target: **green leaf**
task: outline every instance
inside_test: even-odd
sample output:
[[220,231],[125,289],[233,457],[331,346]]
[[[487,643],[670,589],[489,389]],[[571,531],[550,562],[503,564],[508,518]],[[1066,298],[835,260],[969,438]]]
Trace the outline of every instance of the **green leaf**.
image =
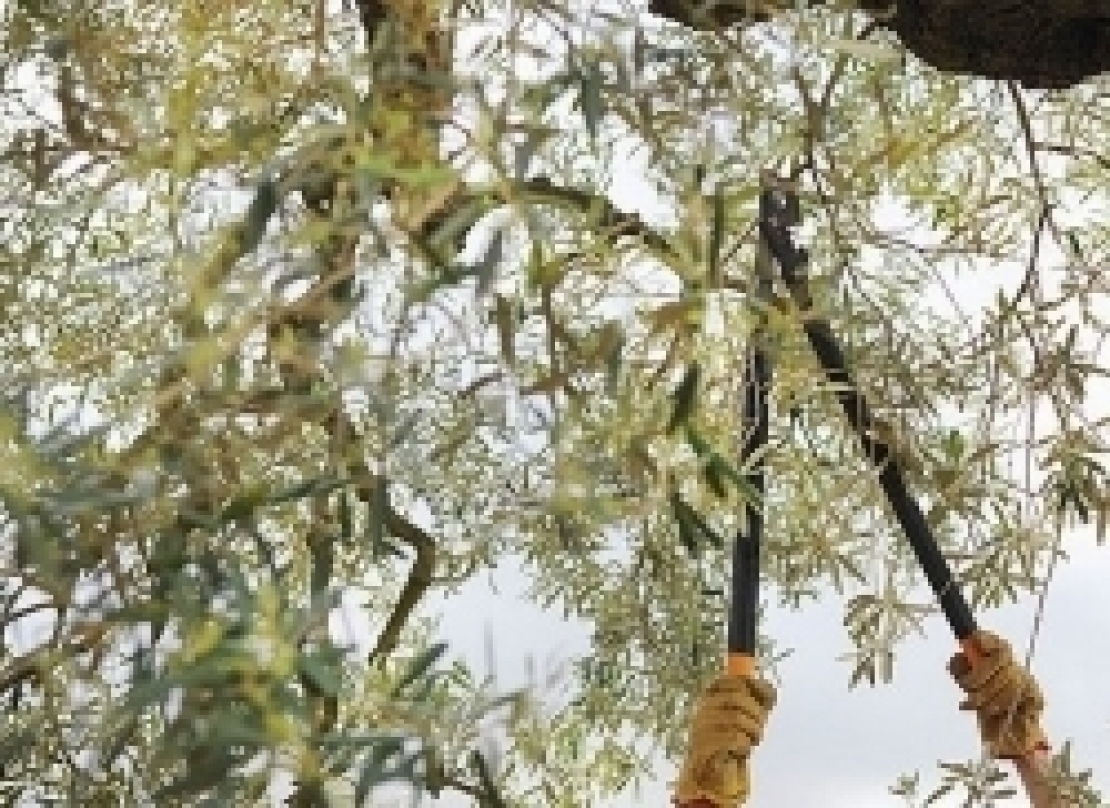
[[708,280],[711,288],[719,287],[721,279],[721,263],[724,240],[726,212],[724,195],[718,187],[713,193],[712,202],[712,218],[708,259]]
[[1077,235],[1074,230],[1064,230],[1064,233],[1068,242],[1071,254],[1069,258],[1074,261],[1080,261],[1082,254],[1082,248]]
[[254,196],[244,219],[240,241],[240,250],[245,254],[254,252],[262,241],[271,218],[277,210],[279,198],[276,185],[273,180],[267,179],[260,182],[256,187]]
[[966,451],[966,444],[960,431],[956,429],[948,430],[942,444],[942,450],[949,461],[956,462],[963,458]]
[[265,493],[260,491],[250,492],[232,500],[221,512],[220,521],[227,523],[250,520],[254,517],[254,512],[267,501]]
[[716,549],[722,549],[724,545],[723,539],[694,508],[685,501],[678,492],[672,492],[669,497],[673,514],[679,529],[679,539],[692,557],[699,557],[698,546],[698,536],[705,540]]
[[495,294],[495,316],[500,352],[503,361],[512,368],[516,363],[515,340],[515,326],[511,301],[501,294]]
[[339,479],[333,476],[322,476],[303,481],[265,499],[265,504],[276,505],[305,499],[313,496],[326,494],[347,484],[347,481]]
[[72,47],[72,43],[69,37],[62,35],[56,35],[48,38],[43,45],[43,50],[46,55],[54,61],[59,62],[66,58]]
[[672,396],[673,404],[672,413],[666,429],[667,434],[672,434],[679,426],[687,423],[695,408],[701,369],[699,362],[695,361],[690,363],[681,381]]
[[177,779],[155,793],[154,798],[155,804],[174,804],[174,798],[201,793],[219,785],[229,779],[235,769],[245,762],[246,755],[232,753],[225,748],[219,748],[209,745],[186,756],[188,767],[186,775]]
[[620,374],[623,363],[625,350],[625,337],[623,332],[617,332],[617,336],[611,343],[603,356],[605,369],[605,386],[606,394],[610,396],[616,396],[619,390]]
[[514,141],[513,146],[514,150],[513,155],[514,178],[518,181],[524,181],[540,146],[554,135],[556,130],[541,126],[528,126],[523,139]]
[[599,65],[594,62],[590,62],[580,68],[579,73],[580,80],[579,95],[579,103],[587,130],[592,142],[596,143],[602,116],[602,78]]
[[470,766],[478,778],[479,786],[483,799],[482,804],[491,808],[508,808],[497,787],[492,777],[484,757],[478,750],[472,750],[469,757]]
[[505,252],[505,232],[503,228],[498,228],[492,235],[475,267],[475,274],[477,278],[477,291],[479,295],[484,295],[488,290],[494,279],[497,269],[503,261]]
[[335,552],[335,543],[332,538],[321,525],[312,525],[308,544],[311,561],[310,584],[310,589],[314,598],[318,597],[327,592],[330,586],[334,570]]
[[678,537],[680,542],[691,558],[695,559],[700,558],[700,550],[696,532],[690,521],[686,518],[676,509],[675,516],[678,529]]
[[440,642],[433,645],[414,660],[393,690],[394,698],[398,697],[407,687],[426,676],[433,666],[444,654],[447,648],[446,643]]
[[337,504],[337,514],[340,531],[339,538],[345,543],[349,542],[353,535],[353,528],[352,509],[349,492],[346,489],[340,492]]
[[759,501],[759,496],[757,491],[747,479],[737,468],[734,464],[715,454],[709,464],[719,473],[730,481],[735,489],[746,501],[754,503]]
[[727,498],[728,493],[725,481],[725,477],[727,473],[727,465],[719,456],[715,455],[703,466],[703,477],[707,485],[715,496],[720,499]]
[[340,694],[342,687],[342,668],[335,664],[335,659],[329,660],[327,654],[316,652],[301,654],[298,663],[299,671],[305,678],[309,679],[322,696],[335,697]]
[[438,253],[445,248],[450,248],[450,253],[453,257],[463,248],[468,233],[480,222],[487,212],[487,204],[479,199],[471,199],[461,204],[455,209],[441,222],[438,219],[432,222],[435,226],[433,230],[426,234],[429,247]]
[[367,758],[355,788],[355,805],[363,805],[369,797],[371,791],[376,787],[397,779],[399,774],[404,771],[404,760],[391,770],[386,767],[387,761],[403,754],[407,742],[406,738],[399,736],[385,736],[370,740],[371,751]]
[[388,442],[388,448],[392,449],[396,449],[404,445],[413,435],[417,426],[423,418],[423,413],[416,411],[406,415],[402,421],[393,429]]
[[638,79],[643,75],[645,67],[647,44],[643,33],[640,27],[636,26],[633,33],[632,59],[633,73],[633,77]]
[[687,423],[684,431],[684,435],[686,442],[694,451],[699,458],[706,458],[713,453],[709,445],[693,427]]

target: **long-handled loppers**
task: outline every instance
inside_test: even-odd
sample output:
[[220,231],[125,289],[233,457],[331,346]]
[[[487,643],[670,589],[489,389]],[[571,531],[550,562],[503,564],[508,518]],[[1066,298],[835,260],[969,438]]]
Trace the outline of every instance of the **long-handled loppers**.
[[[765,182],[761,195],[759,228],[761,248],[769,250],[780,269],[781,276],[798,310],[803,312],[802,326],[812,350],[817,358],[866,454],[879,474],[879,482],[908,540],[949,624],[972,667],[984,657],[974,638],[978,628],[971,610],[954,578],[919,505],[908,489],[902,470],[892,450],[876,433],[876,422],[864,396],[853,378],[844,355],[828,320],[815,316],[805,273],[808,256],[805,250],[795,246],[788,228],[797,221],[798,203],[795,189],[772,180]],[[1049,808],[1057,805],[1045,775],[1048,752],[1047,744],[1014,761],[1034,808]],[[752,576],[748,559],[751,542],[739,543],[734,569],[743,576]],[[739,623],[737,652],[741,654],[750,647],[740,629],[748,630],[747,623]],[[748,577],[738,577],[736,585],[741,594],[750,598]],[[731,660],[733,636],[730,622],[729,647]]]

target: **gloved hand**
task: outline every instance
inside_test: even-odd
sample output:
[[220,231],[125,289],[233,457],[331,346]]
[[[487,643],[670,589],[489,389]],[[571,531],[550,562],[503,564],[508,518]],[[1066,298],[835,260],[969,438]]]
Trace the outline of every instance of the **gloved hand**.
[[1047,739],[1040,725],[1040,717],[1045,705],[1040,688],[1029,672],[1014,659],[1011,647],[1005,640],[990,632],[978,631],[971,640],[980,650],[981,657],[972,665],[963,653],[956,653],[949,662],[949,671],[968,697],[959,708],[976,712],[982,739],[993,757],[1006,759],[1019,758],[1038,748],[1048,749]]
[[686,756],[675,791],[675,802],[678,806],[702,803],[721,808],[732,808],[741,804],[749,792],[748,757],[752,748],[759,742],[769,713],[776,701],[776,693],[771,684],[763,680],[727,674],[719,677],[709,685],[695,706],[691,722]]

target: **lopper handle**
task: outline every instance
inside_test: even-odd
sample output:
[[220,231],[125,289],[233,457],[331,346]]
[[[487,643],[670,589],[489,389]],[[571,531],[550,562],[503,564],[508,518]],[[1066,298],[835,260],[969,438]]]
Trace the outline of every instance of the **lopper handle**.
[[726,673],[736,676],[751,677],[755,675],[755,657],[745,653],[733,653],[731,652],[726,655],[726,663],[725,667]]
[[810,346],[835,394],[847,421],[855,432],[867,457],[878,474],[878,482],[924,573],[954,634],[959,638],[972,636],[976,629],[974,616],[956,581],[919,504],[910,492],[904,474],[890,446],[879,435],[878,424],[864,394],[850,370],[847,359],[829,321],[816,315],[805,275],[808,253],[794,245],[786,226],[795,216],[797,198],[794,190],[764,190],[760,204],[780,209],[780,216],[760,218],[761,238],[768,246],[779,266],[784,283],[799,310],[805,313],[801,324]]
[[[760,577],[760,552],[764,534],[763,503],[767,487],[764,452],[769,440],[769,398],[773,369],[766,345],[767,333],[765,313],[760,311],[759,320],[750,337],[742,383],[741,421],[744,431],[740,453],[741,464],[751,466],[745,477],[755,495],[755,501],[745,503],[745,528],[736,534],[732,548],[731,597],[728,617],[725,668],[728,674],[743,676],[754,676]],[[758,244],[754,270],[754,298],[765,303],[770,297],[774,279],[773,256],[769,244],[761,237]],[[760,201],[760,217],[765,218],[774,214],[765,193]]]
[[[970,606],[964,598],[916,500],[910,493],[898,465],[887,446],[872,436],[874,421],[865,399],[848,369],[846,360],[829,323],[811,315],[803,319],[802,328],[828,379],[837,385],[837,396],[847,419],[855,430],[868,456],[879,472],[879,482],[912,548],[969,663],[973,666],[984,658],[974,639],[976,624]],[[773,223],[766,217],[760,217],[761,241],[770,247],[790,294],[800,309],[810,311],[812,302],[802,270],[809,256],[794,245],[782,221]],[[1048,748],[1034,750],[1014,762],[1034,808],[1067,808],[1056,795],[1047,774]],[[765,189],[760,202],[765,205],[777,204],[786,218],[797,219],[797,195],[790,189],[780,196]]]

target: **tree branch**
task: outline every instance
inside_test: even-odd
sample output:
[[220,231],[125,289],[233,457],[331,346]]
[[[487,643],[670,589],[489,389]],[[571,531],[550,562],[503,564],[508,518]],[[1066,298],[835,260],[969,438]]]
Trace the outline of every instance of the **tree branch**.
[[108,624],[103,622],[82,623],[74,628],[68,644],[62,649],[52,646],[43,647],[19,657],[12,661],[0,675],[0,692],[5,692],[30,679],[42,679],[49,668],[50,656],[61,651],[67,658],[90,651],[103,641],[109,630]]
[[[384,519],[386,530],[414,549],[415,557],[407,579],[387,621],[367,659],[368,663],[380,662],[398,647],[402,632],[427,592],[433,586],[436,561],[435,542],[429,534],[399,513],[393,506],[389,498],[387,489],[384,499],[385,512],[378,517]],[[364,484],[360,485],[360,500],[371,502],[375,499],[373,493],[378,485],[388,485],[387,481],[371,474]],[[369,473],[365,466],[357,471]]]

